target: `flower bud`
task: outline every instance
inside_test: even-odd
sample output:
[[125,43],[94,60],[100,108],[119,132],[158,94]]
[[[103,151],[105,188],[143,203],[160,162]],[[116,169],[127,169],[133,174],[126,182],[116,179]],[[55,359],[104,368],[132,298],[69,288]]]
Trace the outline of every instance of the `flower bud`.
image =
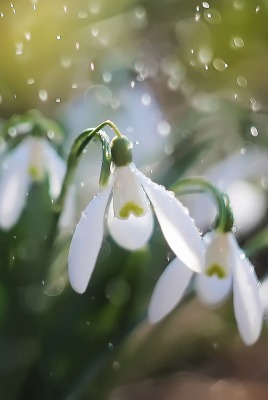
[[125,166],[132,162],[132,149],[133,145],[131,141],[126,137],[124,136],[120,136],[122,137],[116,137],[112,140],[111,145],[111,150],[112,160],[116,166],[120,167],[121,166]]

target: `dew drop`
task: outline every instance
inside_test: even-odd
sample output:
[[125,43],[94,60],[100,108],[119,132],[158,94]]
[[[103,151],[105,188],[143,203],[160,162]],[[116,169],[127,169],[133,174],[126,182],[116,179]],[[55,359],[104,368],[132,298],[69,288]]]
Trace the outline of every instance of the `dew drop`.
[[135,81],[131,81],[130,85],[132,89],[133,88],[135,87]]
[[90,68],[93,72],[95,67],[94,64],[95,63],[92,63],[90,64]]
[[31,33],[29,32],[25,32],[25,34],[24,34],[27,41],[28,39],[28,42],[31,38]]
[[44,102],[48,100],[48,94],[46,90],[40,90],[39,92],[39,96],[40,100]]
[[62,67],[67,68],[69,68],[72,64],[72,59],[69,57],[61,57],[60,64],[61,62]]
[[247,85],[247,81],[245,77],[241,76],[240,76],[238,77],[237,78],[237,84],[241,87],[246,87]]
[[51,141],[53,139],[55,135],[54,131],[50,130],[47,132],[47,136]]
[[108,346],[109,350],[113,350],[114,347],[112,343],[109,343]]
[[83,189],[85,185],[84,181],[81,181],[80,185]]
[[89,7],[90,11],[92,14],[96,14],[100,12],[101,6],[99,1],[94,1],[90,3]]
[[120,363],[116,361],[114,362],[113,362],[112,366],[114,371],[119,371],[121,368],[120,364],[118,364]]
[[32,78],[28,78],[27,80],[27,84],[30,85],[34,84],[35,80]]
[[145,93],[146,94],[143,94],[141,99],[142,103],[146,106],[149,106],[151,102],[151,96],[149,94]]
[[221,22],[221,14],[215,9],[204,10],[204,17],[206,21],[212,24],[217,24]]
[[166,121],[162,120],[164,121],[159,122],[157,126],[157,130],[160,135],[164,137],[168,136],[170,133],[171,129],[170,124]]
[[254,126],[253,125],[250,129],[251,134],[253,137],[257,137],[258,135],[258,131],[256,127]]
[[17,44],[16,42],[16,55],[22,55],[23,53],[23,44],[22,42],[18,42]]
[[213,60],[213,65],[216,70],[220,71],[224,71],[228,66],[228,64],[223,60],[219,58],[217,58]]
[[87,218],[87,212],[86,211],[82,211],[81,215],[83,218]]
[[61,35],[57,35],[56,38],[57,40],[61,40]]
[[198,56],[197,54],[198,59],[201,64],[207,64],[211,62],[213,55],[212,49],[210,47],[204,46],[198,52]]
[[60,295],[63,291],[65,287],[65,279],[62,277],[56,277],[58,278],[54,279],[50,282],[44,283],[46,282],[42,281],[43,285],[43,292],[48,296],[52,297]]
[[85,11],[80,11],[78,14],[78,18],[83,19],[89,18],[88,17],[88,13]]
[[112,79],[112,76],[111,72],[107,71],[106,70],[103,74],[103,81],[106,83],[110,83]]
[[209,3],[207,2],[202,2],[202,4],[203,8],[204,8],[208,9],[209,7]]
[[234,37],[232,41],[232,44],[237,47],[240,48],[244,47],[244,42],[242,38],[240,37]]

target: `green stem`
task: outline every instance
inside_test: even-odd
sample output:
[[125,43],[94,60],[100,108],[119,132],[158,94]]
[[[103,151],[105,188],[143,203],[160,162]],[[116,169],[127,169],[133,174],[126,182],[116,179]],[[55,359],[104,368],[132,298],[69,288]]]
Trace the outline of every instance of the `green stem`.
[[[195,186],[197,187],[195,191],[198,193],[200,192],[200,186],[202,190],[207,191],[211,193],[217,204],[219,221],[218,224],[217,229],[224,232],[225,231],[225,227],[227,216],[226,210],[225,195],[221,192],[211,183],[203,177],[193,177],[189,178],[186,178],[179,181],[172,185],[171,190],[178,194],[182,192],[182,189],[186,187],[187,189],[190,187]],[[194,189],[190,191],[193,193]]]
[[72,146],[67,161],[67,167],[60,194],[53,207],[54,211],[53,219],[47,242],[49,246],[52,246],[56,238],[58,230],[58,224],[65,202],[68,189],[73,180],[78,164],[81,155],[84,149],[87,145],[96,135],[101,140],[103,156],[102,167],[100,177],[100,186],[104,186],[106,184],[110,174],[111,152],[108,136],[100,130],[108,125],[115,133],[118,137],[122,136],[119,130],[114,123],[107,119],[95,128],[88,129],[83,132],[77,137]]

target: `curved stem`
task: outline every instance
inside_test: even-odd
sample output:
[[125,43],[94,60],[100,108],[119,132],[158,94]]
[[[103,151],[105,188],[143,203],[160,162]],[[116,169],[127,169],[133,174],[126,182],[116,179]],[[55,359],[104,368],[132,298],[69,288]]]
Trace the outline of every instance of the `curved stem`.
[[[189,178],[186,178],[179,181],[172,185],[171,190],[176,193],[180,193],[181,189],[190,187],[195,186],[197,187],[196,192],[200,192],[200,187],[206,191],[210,192],[215,200],[217,205],[218,211],[219,220],[217,228],[218,230],[225,231],[225,227],[227,216],[225,200],[225,194],[221,192],[211,183],[203,177],[193,177]],[[194,189],[191,189],[192,194],[194,191]]]
[[75,140],[71,148],[67,161],[67,167],[60,194],[54,205],[54,214],[47,242],[49,246],[52,246],[57,235],[58,228],[58,224],[64,205],[68,189],[68,188],[72,182],[80,157],[84,149],[87,145],[95,136],[101,140],[103,157],[100,179],[100,186],[105,186],[109,178],[110,174],[111,152],[109,139],[105,132],[101,131],[101,129],[108,125],[115,133],[118,137],[122,136],[119,130],[113,122],[108,119],[100,124],[95,128],[88,129],[81,133]]

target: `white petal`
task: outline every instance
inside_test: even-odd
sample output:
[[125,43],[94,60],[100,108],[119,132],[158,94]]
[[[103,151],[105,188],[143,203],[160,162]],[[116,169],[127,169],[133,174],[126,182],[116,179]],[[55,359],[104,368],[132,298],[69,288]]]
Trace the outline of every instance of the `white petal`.
[[152,204],[165,238],[169,245],[176,255],[187,266],[196,272],[200,272],[203,270],[204,262],[204,253],[201,239],[192,219],[188,215],[186,210],[180,202],[169,192],[163,187],[152,182],[149,178],[146,177],[132,165],[133,170],[136,174],[144,188]]
[[110,185],[98,194],[89,204],[83,213],[76,227],[71,243],[69,255],[69,276],[71,285],[76,292],[83,293],[86,289],[95,265],[102,242],[104,230],[104,217],[107,204],[111,191],[111,185]]
[[53,147],[48,143],[44,141],[44,150],[45,164],[45,168],[48,173],[49,185],[49,189],[50,195],[52,199],[56,199],[59,195],[61,191],[62,185],[66,170],[66,165],[65,161],[61,158]]
[[201,301],[202,302],[209,305],[218,305],[225,300],[225,299],[229,294],[231,290],[232,284],[232,276],[230,273],[225,279],[220,279],[216,276],[210,277],[204,274],[198,274],[196,277],[196,287],[197,293]]
[[9,229],[17,222],[26,203],[28,190],[31,183],[31,179],[28,171],[30,155],[29,139],[26,139],[13,150],[9,152],[2,162],[0,181],[0,226],[4,229]]
[[146,245],[152,234],[154,225],[153,216],[150,209],[144,216],[137,217],[130,215],[128,219],[119,219],[114,216],[113,209],[112,201],[109,209],[108,218],[107,222],[109,231],[111,236],[116,243],[120,246],[128,250],[135,250],[143,247]]
[[139,216],[145,215],[148,211],[148,201],[146,197],[145,193],[140,183],[135,175],[131,170],[129,166],[122,167],[117,167],[114,184],[113,191],[113,196],[114,212],[116,217],[122,219],[126,219],[130,215],[123,215],[129,212]]
[[242,253],[238,246],[236,249],[236,258],[233,271],[234,303],[234,309],[239,331],[242,338],[246,345],[253,345],[259,337],[261,331],[263,318],[263,310],[260,298],[260,292],[256,275],[253,267],[247,258]]
[[148,313],[149,320],[153,323],[160,321],[164,317],[170,312],[171,312],[181,299],[188,285],[193,274],[193,271],[183,264],[182,261],[177,258],[175,258],[168,266],[164,271],[160,277],[157,283],[151,298]]

